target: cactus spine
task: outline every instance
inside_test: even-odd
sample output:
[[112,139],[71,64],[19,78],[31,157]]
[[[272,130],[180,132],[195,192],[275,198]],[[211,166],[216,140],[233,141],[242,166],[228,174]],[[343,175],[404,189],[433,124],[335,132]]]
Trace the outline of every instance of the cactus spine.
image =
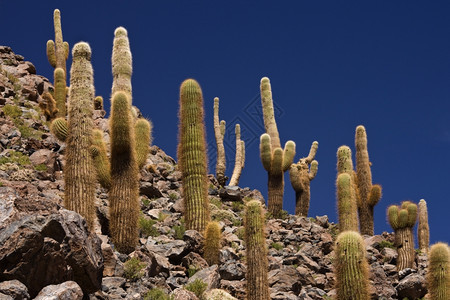
[[236,145],[235,164],[231,179],[230,180],[229,186],[237,186],[239,183],[240,176],[245,163],[245,143],[241,138],[240,124],[235,124]]
[[52,97],[56,103],[57,112],[56,117],[66,117],[66,63],[69,53],[69,44],[63,41],[62,31],[61,26],[61,19],[60,12],[57,8],[54,11],[54,21],[55,41],[51,40],[47,41],[47,57],[51,66],[55,68],[54,75],[54,89],[55,87],[54,93]]
[[268,208],[273,217],[278,218],[282,210],[284,187],[284,172],[288,170],[293,161],[295,154],[295,143],[291,141],[286,142],[284,149],[282,150],[276,122],[275,121],[272,94],[269,78],[265,77],[261,79],[261,86],[260,84],[262,106],[264,122],[266,133],[260,136],[260,154],[262,163],[265,169],[268,173]]
[[359,196],[357,200],[360,226],[360,231],[362,235],[374,235],[374,207],[379,201],[381,197],[381,185],[372,185],[372,177],[367,145],[367,135],[364,126],[361,125],[356,128],[355,140],[356,152],[356,167],[357,181]]
[[247,282],[247,300],[269,300],[268,269],[267,251],[265,242],[263,210],[261,204],[258,200],[251,200],[246,204],[245,217],[245,235],[247,270],[246,278]]
[[450,250],[447,244],[443,243],[437,243],[432,246],[430,250],[429,260],[429,264],[426,278],[427,282],[427,286],[430,300],[446,300],[450,299]]
[[65,186],[65,207],[70,210],[73,210],[81,214],[86,220],[89,228],[92,229],[93,222],[95,217],[95,190],[94,185],[95,179],[93,171],[93,163],[89,152],[91,144],[91,134],[93,127],[93,101],[94,97],[93,74],[91,63],[91,49],[87,43],[77,43],[73,49],[73,60],[71,69],[68,123],[67,146],[66,164],[64,172]]
[[198,83],[192,79],[187,79],[181,85],[180,90],[179,113],[180,118],[179,133],[178,156],[179,164],[182,175],[186,228],[199,231],[203,231],[210,219],[209,210],[207,168],[203,100],[202,92]]
[[214,131],[216,142],[217,148],[216,171],[216,177],[218,181],[221,186],[225,186],[227,179],[225,175],[226,165],[225,153],[225,149],[223,143],[225,132],[226,121],[219,119],[219,99],[217,96],[214,100]]
[[428,217],[427,204],[425,200],[421,199],[419,202],[419,209],[418,230],[418,240],[419,248],[423,253],[428,254],[429,246],[429,230]]
[[336,183],[337,191],[338,212],[339,224],[339,232],[350,231],[358,231],[358,223],[356,201],[355,193],[354,189],[352,185],[352,177],[347,173],[342,173],[338,175]]
[[364,242],[361,236],[357,232],[351,231],[344,231],[337,238],[335,246],[335,260],[334,260],[336,276],[336,284],[337,300],[365,300],[370,299],[369,290],[369,268],[368,263],[365,257],[366,252]]
[[401,206],[391,205],[388,209],[388,220],[395,233],[395,244],[398,253],[397,264],[397,270],[400,271],[406,268],[413,268],[415,257],[414,242],[414,238],[412,230],[416,222],[417,216],[417,205],[409,201],[403,201]]
[[206,228],[205,235],[204,257],[210,266],[215,264],[218,265],[220,261],[220,252],[221,230],[220,226],[218,222],[213,221],[209,222]]
[[291,184],[296,193],[296,209],[295,211],[296,215],[305,216],[305,218],[308,214],[310,201],[310,183],[315,177],[317,173],[318,167],[318,162],[314,159],[317,152],[318,146],[318,142],[314,141],[311,146],[310,151],[308,156],[300,159],[297,163],[293,163],[290,167],[289,171]]

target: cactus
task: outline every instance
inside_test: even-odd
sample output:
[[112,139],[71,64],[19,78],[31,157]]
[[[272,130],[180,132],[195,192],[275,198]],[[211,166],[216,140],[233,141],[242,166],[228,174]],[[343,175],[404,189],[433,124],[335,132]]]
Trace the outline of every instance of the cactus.
[[57,137],[57,139],[63,142],[65,142],[67,138],[68,132],[68,124],[66,120],[62,117],[61,117],[53,120],[53,121],[50,128],[51,132]]
[[143,118],[139,118],[135,123],[136,148],[137,160],[139,170],[145,165],[150,148],[151,141],[152,135],[151,136],[152,128],[152,123],[148,120]]
[[389,222],[395,233],[395,244],[398,253],[397,264],[397,270],[400,271],[406,268],[413,268],[415,259],[414,238],[412,230],[416,222],[417,216],[417,205],[409,201],[403,201],[400,207],[395,205],[389,206],[387,213]]
[[361,125],[356,128],[355,140],[356,152],[356,168],[358,192],[359,192],[357,200],[358,209],[360,226],[360,231],[362,235],[374,235],[374,207],[380,200],[382,191],[380,185],[372,185],[371,165],[369,158],[367,147],[367,135],[364,126]]
[[260,136],[260,155],[263,166],[268,173],[268,208],[273,217],[278,218],[282,211],[284,188],[284,172],[288,170],[293,161],[295,154],[295,143],[291,141],[286,142],[284,149],[281,148],[280,138],[275,120],[271,87],[269,79],[265,77],[261,79],[260,88],[264,122],[266,133]]
[[92,134],[92,138],[91,153],[97,176],[97,179],[101,186],[107,189],[111,188],[111,173],[110,175],[111,170],[110,163],[107,155],[106,148],[103,138],[103,131],[99,130],[93,130]]
[[218,182],[221,186],[225,186],[226,182],[228,178],[225,175],[226,166],[225,151],[223,143],[225,133],[225,129],[226,123],[224,120],[219,121],[219,99],[217,96],[214,100],[214,132],[216,141],[217,149],[216,175]]
[[419,212],[418,225],[418,242],[420,251],[426,254],[428,254],[429,246],[429,230],[428,217],[427,204],[425,200],[421,199],[419,202],[418,208]]
[[44,92],[42,95],[42,99],[45,100],[38,103],[40,108],[43,112],[45,116],[47,121],[51,120],[55,118],[58,112],[58,110],[56,106],[56,103],[52,95],[48,92]]
[[67,143],[65,172],[65,197],[64,202],[67,209],[76,211],[82,215],[86,220],[89,228],[92,229],[93,223],[95,216],[95,179],[93,171],[93,163],[89,152],[91,144],[91,134],[93,127],[93,101],[94,97],[93,74],[91,63],[91,49],[87,43],[77,43],[73,49],[73,60],[71,70],[68,121]]
[[247,300],[269,300],[268,269],[268,264],[266,244],[265,242],[263,209],[260,202],[257,200],[251,200],[246,204],[244,224],[245,232],[246,257],[247,265],[247,271],[246,275],[247,285]]
[[311,146],[311,148],[308,156],[300,159],[297,163],[291,164],[289,171],[291,184],[296,193],[296,205],[295,214],[306,217],[308,213],[310,201],[310,183],[315,177],[317,173],[318,167],[318,162],[314,159],[317,152],[318,146],[318,142],[314,141]]
[[[113,76],[113,81],[112,94],[118,91],[122,91],[127,93],[130,95],[132,94],[131,76],[132,74],[132,57],[129,43],[128,34],[126,29],[122,27],[118,27],[114,33],[115,36],[113,46],[112,68]],[[130,96],[130,102],[132,100]]]
[[95,96],[94,102],[94,106],[95,110],[103,110],[103,97],[99,96],[97,96],[96,98]]
[[69,53],[69,44],[63,41],[62,31],[61,26],[61,19],[60,12],[57,8],[54,11],[54,21],[55,41],[51,40],[47,41],[47,57],[52,67],[55,68],[54,75],[54,93],[52,97],[56,103],[57,110],[56,117],[66,117],[66,76],[67,72],[66,67],[66,61],[68,57]]
[[358,231],[358,224],[357,209],[356,202],[355,191],[353,187],[352,178],[348,173],[342,173],[338,175],[336,182],[338,207],[339,229],[340,232],[349,231]]
[[432,246],[430,250],[429,260],[429,264],[426,278],[427,286],[430,300],[446,300],[450,299],[450,250],[447,244],[443,243],[437,243]]
[[201,89],[198,83],[192,79],[187,79],[181,84],[180,91],[179,112],[180,120],[179,131],[178,160],[182,177],[185,213],[186,228],[199,231],[203,231],[210,219],[209,210],[208,189],[207,166],[205,135],[203,104],[203,98]]
[[364,241],[360,235],[354,231],[346,231],[339,234],[336,241],[335,248],[335,256],[334,263],[336,275],[336,300],[365,300],[370,299],[369,286],[369,266],[366,257],[365,258],[366,253]]
[[240,126],[241,125],[237,124],[235,125],[236,145],[235,164],[231,179],[230,180],[229,186],[237,186],[239,183],[240,176],[245,163],[245,143],[241,138]]
[[219,223],[214,221],[208,222],[205,232],[204,258],[210,266],[215,264],[217,265],[219,264],[220,256],[221,229]]

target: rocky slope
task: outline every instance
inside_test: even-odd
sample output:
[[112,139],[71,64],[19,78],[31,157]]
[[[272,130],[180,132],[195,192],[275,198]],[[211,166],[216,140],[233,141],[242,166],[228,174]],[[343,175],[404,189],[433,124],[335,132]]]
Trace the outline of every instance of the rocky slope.
[[[64,187],[63,175],[65,146],[52,136],[38,106],[42,93],[53,88],[48,80],[38,75],[32,63],[24,61],[22,56],[14,54],[9,47],[0,46],[0,295],[0,299],[83,299],[112,299],[196,299],[202,288],[207,289],[202,299],[245,299],[245,245],[243,241],[242,215],[244,203],[251,198],[265,202],[260,191],[234,187],[219,188],[214,176],[210,176],[210,200],[212,218],[219,221],[223,231],[222,248],[220,252],[220,264],[211,266],[202,258],[203,238],[197,231],[184,231],[181,177],[175,161],[156,146],[152,146],[146,165],[141,172],[140,197],[142,214],[140,219],[141,231],[140,244],[132,254],[126,255],[116,252],[108,237],[108,198],[105,190],[97,188],[98,223],[94,233],[88,233],[84,219],[76,213],[66,210],[62,206]],[[269,266],[269,284],[272,299],[330,299],[334,296],[333,245],[337,232],[336,225],[329,222],[327,217],[305,218],[290,215],[283,219],[268,220],[266,225]],[[425,296],[424,274],[427,262],[425,255],[417,255],[416,269],[406,269],[398,274],[395,267],[397,253],[392,248],[393,234],[384,234],[365,238],[370,267],[373,299],[418,299]],[[107,121],[103,111],[96,110],[94,123],[108,135]],[[205,287],[195,279],[200,279],[205,283]]]

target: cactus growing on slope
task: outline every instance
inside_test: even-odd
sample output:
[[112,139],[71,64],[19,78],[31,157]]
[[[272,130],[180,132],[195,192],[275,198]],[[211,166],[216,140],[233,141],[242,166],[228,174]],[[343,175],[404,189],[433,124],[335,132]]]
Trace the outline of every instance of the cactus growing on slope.
[[240,124],[235,124],[236,145],[235,164],[231,179],[229,185],[231,186],[235,186],[239,184],[239,181],[241,174],[243,168],[245,163],[245,143],[241,138]]
[[371,162],[370,164],[367,146],[367,135],[364,126],[361,125],[356,128],[355,140],[356,152],[356,171],[358,191],[358,196],[357,201],[361,234],[366,235],[374,235],[374,207],[379,201],[381,197],[381,185],[372,185]]
[[95,194],[93,164],[90,153],[91,139],[91,135],[93,127],[93,101],[94,97],[93,74],[91,63],[91,49],[87,43],[77,43],[73,49],[73,60],[71,69],[69,106],[68,121],[66,163],[64,172],[65,188],[65,207],[70,210],[73,210],[81,214],[86,220],[89,228],[92,229],[93,222],[95,217]]
[[286,142],[284,149],[282,150],[276,122],[275,121],[272,94],[269,78],[265,77],[261,79],[260,91],[261,89],[261,98],[264,122],[266,133],[262,134],[260,140],[260,155],[263,166],[268,173],[268,208],[273,217],[279,217],[281,213],[282,209],[284,189],[284,172],[288,170],[293,161],[295,154],[295,143],[291,141]]
[[345,231],[338,235],[335,245],[335,257],[334,261],[336,276],[336,300],[365,300],[370,299],[369,288],[369,266],[365,256],[366,251],[364,241],[358,233],[354,231]]
[[225,153],[225,149],[223,143],[225,133],[225,129],[226,123],[224,120],[220,120],[219,115],[219,99],[217,96],[214,100],[214,131],[216,142],[217,149],[216,170],[216,177],[218,182],[221,186],[225,186],[227,179],[225,175],[226,165]]
[[220,255],[221,229],[219,223],[214,221],[208,222],[205,232],[204,258],[210,266],[215,264],[219,265]]
[[247,269],[246,277],[247,283],[247,300],[269,300],[268,269],[268,265],[267,252],[265,240],[263,208],[258,200],[251,200],[246,204],[244,221],[246,253]]
[[389,223],[395,232],[395,244],[398,253],[397,266],[397,270],[400,271],[406,268],[413,268],[415,257],[414,242],[414,238],[412,230],[416,222],[417,216],[417,205],[409,201],[403,201],[400,207],[395,205],[389,206],[387,214]]
[[318,146],[318,142],[314,141],[311,146],[311,148],[308,156],[299,160],[298,163],[291,164],[289,171],[291,184],[296,193],[296,205],[295,214],[306,217],[308,213],[310,201],[310,183],[315,177],[317,173],[318,167],[318,162],[314,159],[317,152]]
[[428,215],[427,204],[425,200],[421,199],[418,206],[419,206],[418,231],[417,236],[418,234],[418,239],[419,249],[424,253],[428,254],[429,246],[429,232]]
[[185,213],[186,228],[199,231],[203,231],[210,219],[209,210],[208,190],[207,167],[205,133],[203,103],[203,98],[201,89],[198,83],[192,79],[187,79],[181,85],[180,90],[179,113],[180,120],[179,129],[178,160],[182,177]]
[[152,123],[148,120],[143,118],[139,118],[135,123],[136,150],[138,167],[141,168],[145,165],[150,148],[152,133],[151,135],[152,129]]
[[446,300],[450,299],[450,250],[447,244],[443,243],[438,243],[433,245],[430,249],[429,260],[429,264],[426,278],[427,282],[427,286],[430,298],[430,300]]
[[338,175],[336,182],[337,194],[337,200],[339,227],[339,232],[350,231],[358,231],[358,224],[357,209],[356,202],[355,191],[352,185],[352,177],[347,173],[342,173]]

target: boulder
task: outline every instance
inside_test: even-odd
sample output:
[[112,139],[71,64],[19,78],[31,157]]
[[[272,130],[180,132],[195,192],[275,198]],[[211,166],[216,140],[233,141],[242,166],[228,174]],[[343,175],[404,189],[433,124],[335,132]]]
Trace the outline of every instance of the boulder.
[[83,293],[80,287],[76,282],[72,281],[68,281],[57,285],[51,285],[47,286],[42,289],[34,300],[69,300],[67,299],[74,300],[83,300]]
[[3,299],[1,295],[3,294],[9,296],[7,297],[11,297],[11,299],[20,300],[30,299],[30,294],[29,296],[27,288],[24,284],[17,280],[12,280],[8,281],[5,281],[0,283],[0,299]]

